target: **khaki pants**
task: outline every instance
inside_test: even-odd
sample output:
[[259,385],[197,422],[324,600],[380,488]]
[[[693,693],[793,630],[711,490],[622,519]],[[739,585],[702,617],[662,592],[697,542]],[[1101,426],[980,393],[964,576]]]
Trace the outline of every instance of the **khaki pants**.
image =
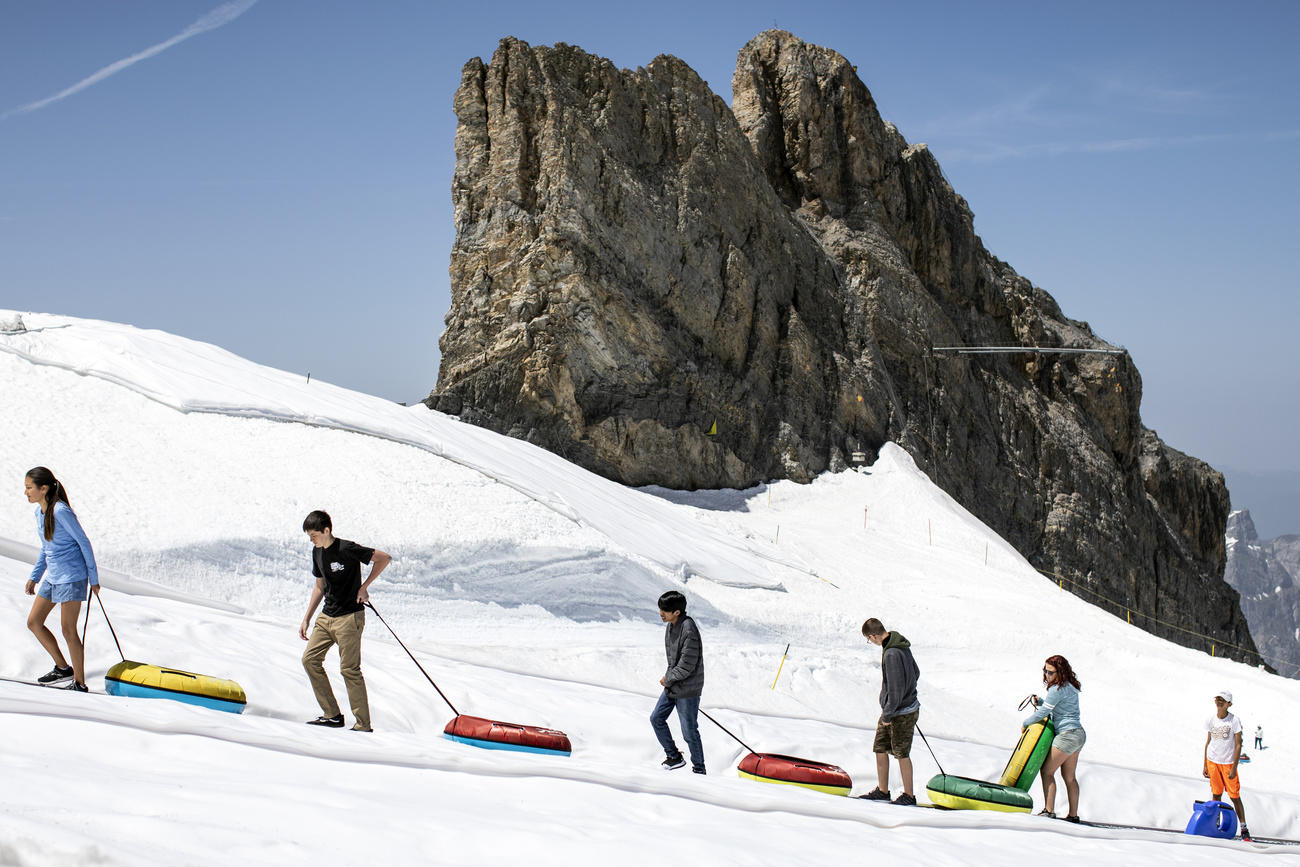
[[356,729],[369,730],[371,726],[365,682],[360,669],[361,640],[365,622],[364,610],[336,617],[320,614],[316,620],[302,660],[316,697],[324,716],[331,717],[339,715],[340,711],[322,663],[330,648],[335,644],[339,646],[340,670],[345,683]]

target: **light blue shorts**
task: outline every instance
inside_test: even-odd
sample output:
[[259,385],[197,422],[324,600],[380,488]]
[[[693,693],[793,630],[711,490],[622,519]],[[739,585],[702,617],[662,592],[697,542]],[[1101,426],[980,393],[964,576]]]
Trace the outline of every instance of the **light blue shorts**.
[[86,600],[89,588],[87,578],[82,580],[58,584],[52,584],[48,581],[42,581],[36,594],[56,604]]
[[1051,746],[1068,755],[1079,752],[1086,742],[1086,733],[1081,727],[1056,733]]

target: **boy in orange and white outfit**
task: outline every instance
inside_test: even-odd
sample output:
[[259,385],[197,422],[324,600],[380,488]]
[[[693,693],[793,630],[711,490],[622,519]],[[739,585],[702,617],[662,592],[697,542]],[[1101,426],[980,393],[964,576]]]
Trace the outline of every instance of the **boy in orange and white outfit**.
[[1229,709],[1232,704],[1232,693],[1224,689],[1215,695],[1216,715],[1206,720],[1207,737],[1204,753],[1203,775],[1209,779],[1213,799],[1220,801],[1225,790],[1232,801],[1240,823],[1242,838],[1249,841],[1250,836],[1246,823],[1245,811],[1240,795],[1240,781],[1238,775],[1238,765],[1242,748],[1242,727],[1240,721]]

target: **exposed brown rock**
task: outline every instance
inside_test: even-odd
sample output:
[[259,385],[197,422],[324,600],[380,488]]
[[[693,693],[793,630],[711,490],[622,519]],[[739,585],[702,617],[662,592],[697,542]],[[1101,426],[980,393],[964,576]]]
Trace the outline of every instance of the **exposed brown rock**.
[[931,351],[936,346],[1002,345],[1112,349],[1083,323],[1066,318],[1052,298],[985,250],[973,227],[973,215],[924,145],[910,145],[879,114],[868,90],[842,55],[769,30],[740,51],[730,110],[683,62],[666,56],[632,72],[569,46],[537,47],[504,39],[489,65],[470,60],[454,102],[458,118],[452,294],[438,385],[429,405],[545,446],[620,482],[675,487],[745,487],[773,477],[802,481],[843,467],[847,453],[897,440],[943,487],[1041,567],[1078,582],[1077,590],[1118,600],[1146,628],[1196,646],[1203,634],[1254,651],[1234,593],[1222,580],[1227,493],[1217,471],[1166,446],[1140,422],[1141,380],[1128,355],[967,355]]

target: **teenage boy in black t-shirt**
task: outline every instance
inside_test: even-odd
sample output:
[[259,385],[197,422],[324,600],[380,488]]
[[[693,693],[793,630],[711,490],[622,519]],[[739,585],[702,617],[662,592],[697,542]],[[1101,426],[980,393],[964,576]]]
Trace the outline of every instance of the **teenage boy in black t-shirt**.
[[[342,728],[344,721],[323,666],[324,657],[335,643],[339,646],[340,668],[355,721],[353,731],[371,731],[367,692],[360,668],[361,639],[364,626],[364,603],[368,601],[368,587],[392,560],[390,554],[333,536],[331,518],[325,511],[310,512],[302,525],[313,545],[313,574],[316,578],[306,614],[300,626],[299,636],[308,643],[302,661],[323,714],[308,724]],[[308,625],[323,597],[325,605],[309,636]],[[361,565],[372,563],[368,578],[361,580]]]

